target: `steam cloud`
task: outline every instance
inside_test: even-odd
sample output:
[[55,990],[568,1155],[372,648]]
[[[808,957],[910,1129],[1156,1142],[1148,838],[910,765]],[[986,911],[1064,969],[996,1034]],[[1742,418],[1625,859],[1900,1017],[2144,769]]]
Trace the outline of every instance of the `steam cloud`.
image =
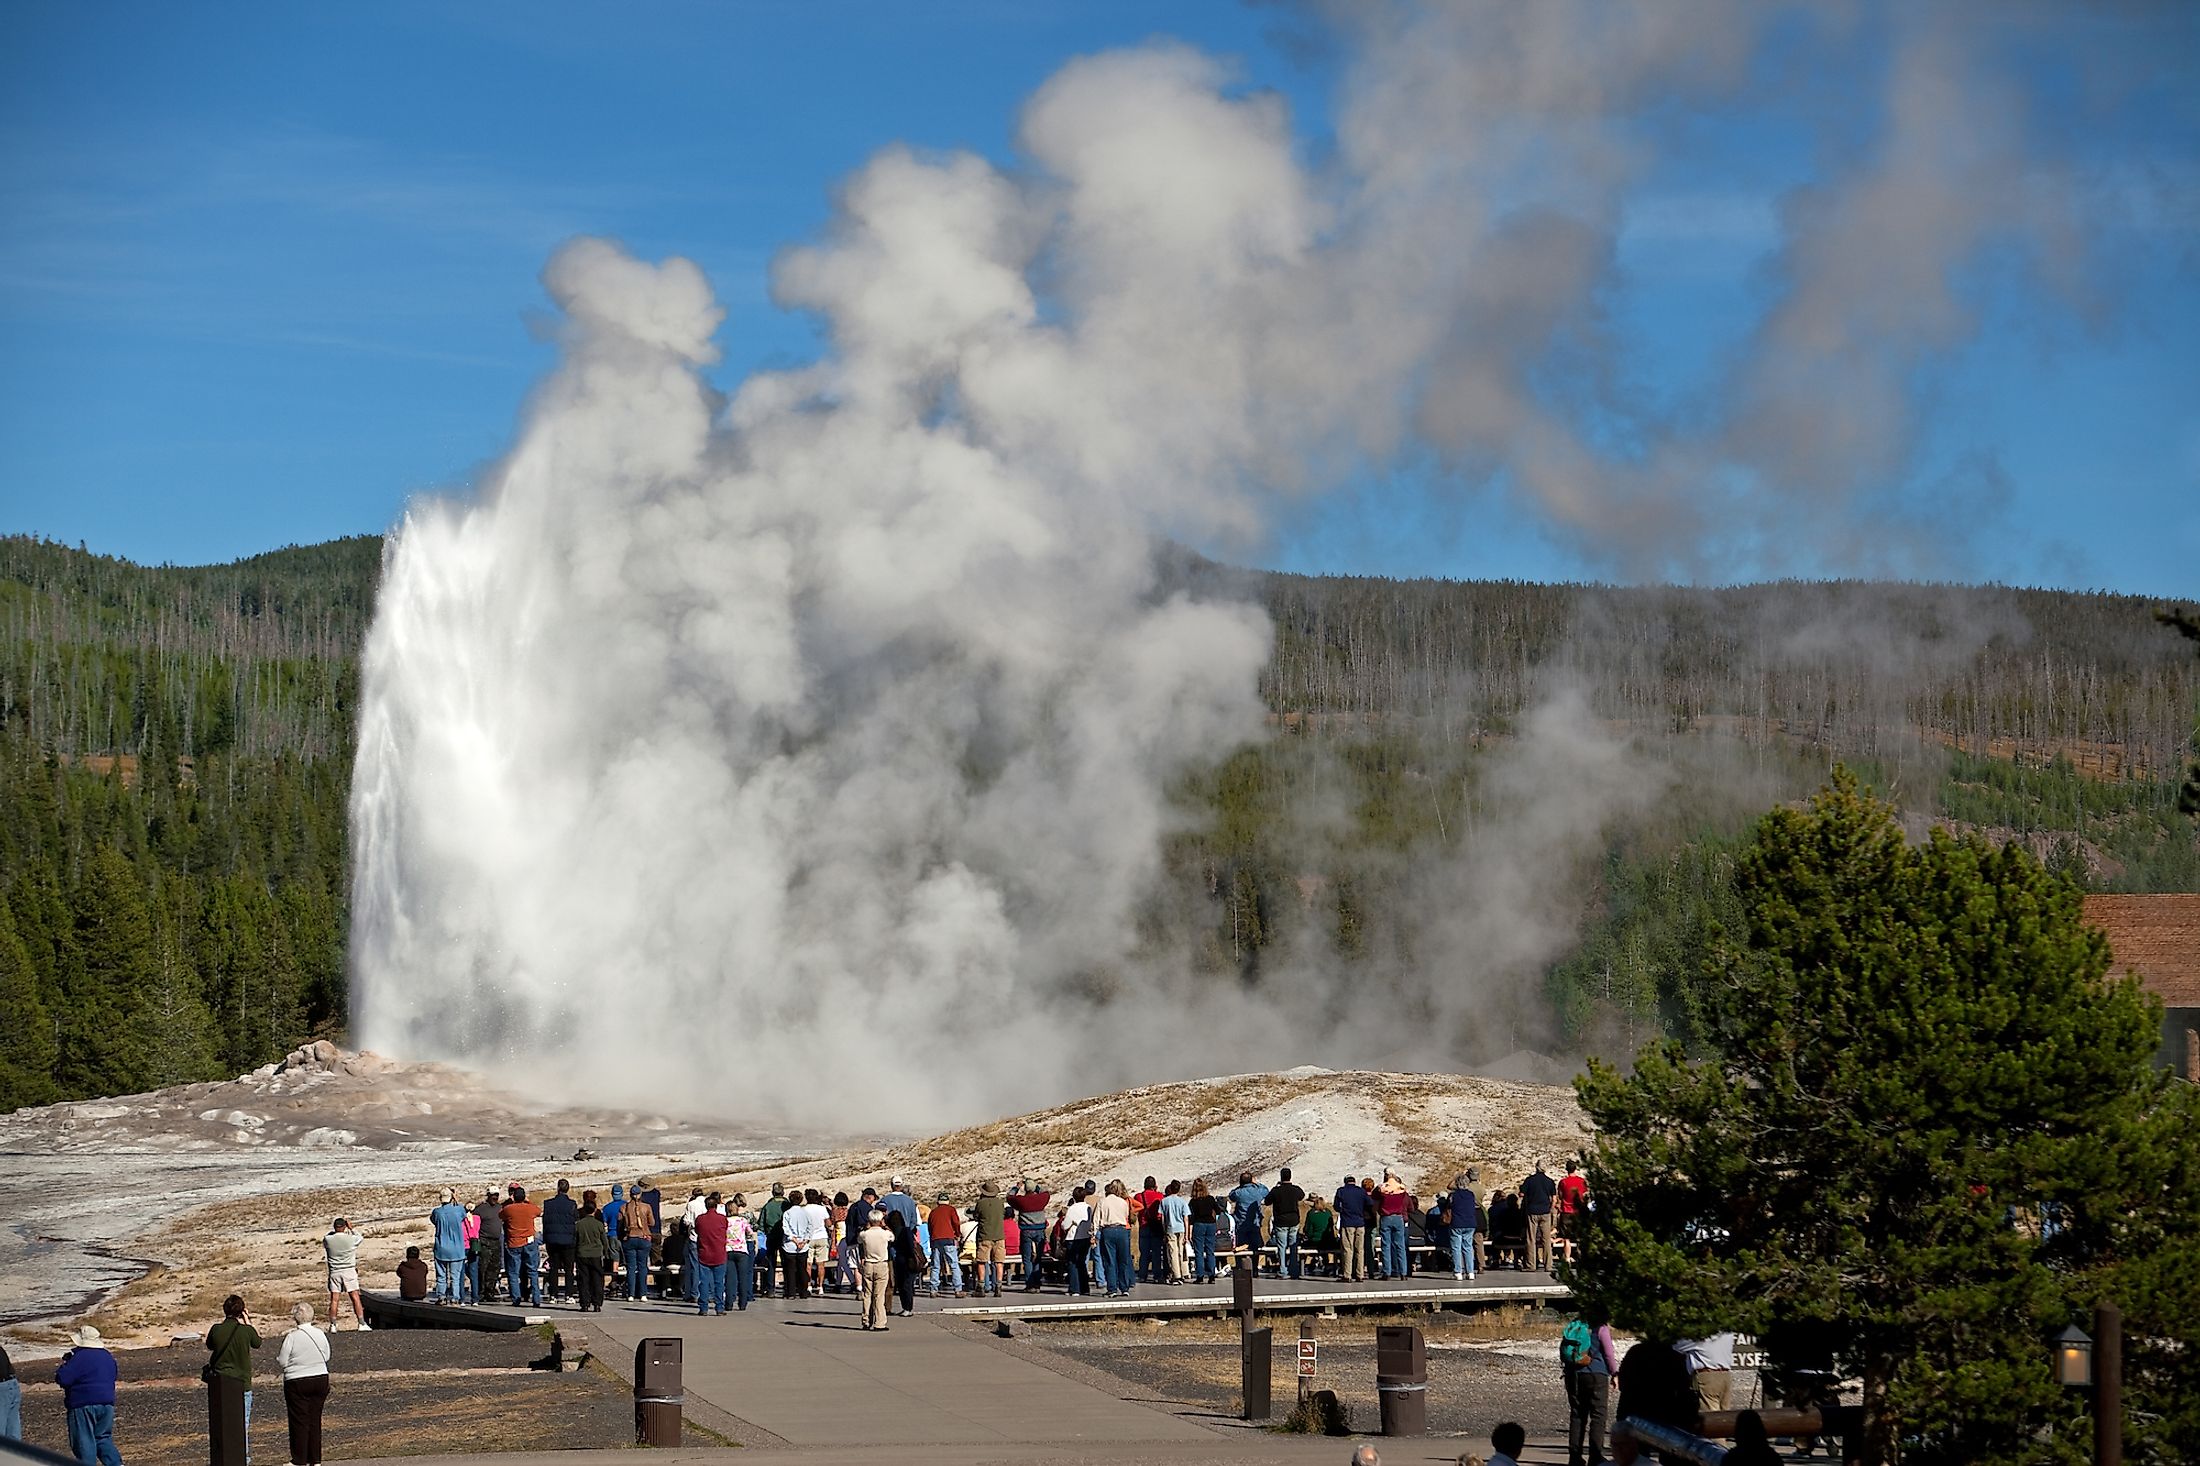
[[[1256,540],[1278,501],[1428,452],[1465,483],[1500,471],[1564,536],[1631,572],[1697,569],[1803,523],[1837,545],[1915,436],[1910,374],[1972,331],[1953,274],[1990,247],[2075,271],[2068,202],[2026,159],[2022,112],[1930,21],[1897,39],[1878,139],[1784,212],[1773,303],[1711,403],[1656,416],[1624,400],[1599,320],[1630,196],[1653,160],[1638,119],[1655,108],[1731,97],[1784,18],[1740,0],[1633,7],[1553,3],[1349,6],[1335,157],[1309,165],[1275,96],[1239,90],[1221,62],[1168,44],[1075,61],[1039,89],[1022,119],[1023,169],[889,149],[847,183],[827,237],[777,262],[777,298],[828,323],[835,351],[817,366],[753,376],[722,400],[706,379],[722,314],[693,264],[646,264],[592,238],[562,248],[543,277],[563,316],[563,358],[475,503],[418,502],[394,535],[367,658],[355,810],[354,990],[367,1043],[476,1061],[578,1058],[593,1094],[682,1092],[692,1109],[844,1125],[963,1118],[1159,1072],[1397,1053],[1424,1024],[1463,1022],[1482,984],[1563,951],[1564,923],[1527,884],[1630,804],[1623,754],[1565,694],[1538,715],[1498,786],[1519,817],[1429,879],[1458,881],[1439,942],[1462,954],[1397,1003],[1334,1026],[1319,974],[1284,976],[1252,993],[1136,950],[1133,911],[1152,881],[1171,774],[1261,734],[1255,682],[1270,640],[1258,609],[1158,590],[1156,537],[1220,546]],[[886,1110],[861,1097],[874,1077],[892,1081]]]

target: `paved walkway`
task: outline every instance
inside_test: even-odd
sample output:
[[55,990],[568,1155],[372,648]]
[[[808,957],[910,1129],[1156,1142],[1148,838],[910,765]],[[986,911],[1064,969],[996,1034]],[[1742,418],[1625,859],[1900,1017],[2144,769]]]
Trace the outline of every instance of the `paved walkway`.
[[633,1350],[646,1337],[683,1339],[683,1384],[687,1395],[798,1448],[933,1445],[985,1446],[1118,1443],[1216,1445],[1214,1431],[1178,1415],[1126,1401],[918,1316],[893,1319],[884,1334],[862,1332],[854,1299],[835,1297],[801,1302],[763,1300],[749,1310],[707,1319],[673,1306],[626,1307],[613,1303],[600,1315],[555,1315],[561,1328],[578,1319],[622,1351],[609,1362],[629,1379]]

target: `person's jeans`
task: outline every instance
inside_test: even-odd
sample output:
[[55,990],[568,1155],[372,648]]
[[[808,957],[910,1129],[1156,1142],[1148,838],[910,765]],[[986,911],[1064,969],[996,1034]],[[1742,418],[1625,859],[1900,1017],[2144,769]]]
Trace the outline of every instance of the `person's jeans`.
[[1385,1215],[1381,1222],[1382,1260],[1385,1278],[1402,1278],[1406,1277],[1407,1220],[1401,1215]]
[[933,1263],[933,1273],[931,1284],[933,1291],[962,1291],[962,1282],[959,1263],[959,1240],[934,1240],[931,1244]]
[[699,1315],[715,1311],[722,1315],[725,1310],[727,1263],[705,1264],[698,1261],[694,1275],[692,1292]]
[[1463,1228],[1454,1227],[1450,1239],[1450,1248],[1454,1273],[1471,1280],[1476,1276],[1477,1270],[1475,1261],[1474,1244],[1476,1229],[1471,1227]]
[[755,1297],[754,1254],[745,1250],[728,1253],[734,1300],[738,1309],[746,1309]]
[[1025,1291],[1038,1291],[1041,1286],[1043,1271],[1042,1259],[1045,1238],[1043,1225],[1027,1225],[1022,1226],[1019,1238],[1019,1248],[1023,1263]]
[[437,1301],[460,1302],[466,1265],[463,1259],[447,1260],[438,1257],[435,1264],[436,1270],[435,1296]]
[[0,1381],[0,1438],[20,1440],[22,1435],[20,1382],[17,1378]]
[[520,1248],[506,1248],[506,1271],[511,1300],[515,1305],[522,1304],[541,1306],[540,1270],[541,1248],[539,1243],[530,1242]]
[[122,1466],[121,1456],[113,1438],[114,1410],[113,1405],[87,1405],[70,1408],[67,1413],[67,1428],[72,1454],[85,1466]]
[[479,1265],[477,1257],[471,1253],[460,1264],[459,1286],[460,1290],[459,1296],[462,1303],[472,1304],[478,1301],[479,1287]]
[[1129,1226],[1110,1226],[1101,1230],[1102,1257],[1112,1290],[1127,1295],[1132,1291],[1135,1282]]
[[1075,1296],[1088,1292],[1086,1280],[1086,1263],[1092,1248],[1091,1239],[1070,1239],[1065,1244],[1067,1271],[1067,1291]]
[[1159,1283],[1166,1279],[1166,1261],[1164,1231],[1160,1224],[1142,1225],[1139,1230],[1139,1248],[1137,1264],[1138,1281]]
[[695,1284],[700,1267],[697,1245],[692,1239],[684,1247],[680,1289],[682,1299],[693,1301],[699,1296]]
[[1217,1223],[1192,1223],[1191,1232],[1194,1261],[1193,1274],[1195,1282],[1213,1282],[1216,1278],[1216,1243]]
[[632,1300],[646,1299],[649,1268],[650,1244],[646,1237],[627,1238],[624,1243],[624,1252],[627,1270],[627,1299]]
[[1300,1238],[1300,1227],[1294,1226],[1277,1226],[1271,1236],[1278,1252],[1278,1273],[1297,1280],[1301,1277]]

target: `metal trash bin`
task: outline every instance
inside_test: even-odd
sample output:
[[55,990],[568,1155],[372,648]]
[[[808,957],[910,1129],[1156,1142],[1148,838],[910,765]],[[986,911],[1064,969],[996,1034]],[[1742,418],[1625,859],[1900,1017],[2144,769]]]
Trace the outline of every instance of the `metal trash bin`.
[[1419,1328],[1408,1326],[1387,1326],[1377,1328],[1377,1385],[1383,1436],[1425,1436],[1427,1373],[1425,1337]]
[[645,1338],[636,1348],[634,1375],[636,1438],[639,1444],[657,1447],[676,1447],[681,1444],[684,1397],[682,1385],[683,1351],[681,1338]]

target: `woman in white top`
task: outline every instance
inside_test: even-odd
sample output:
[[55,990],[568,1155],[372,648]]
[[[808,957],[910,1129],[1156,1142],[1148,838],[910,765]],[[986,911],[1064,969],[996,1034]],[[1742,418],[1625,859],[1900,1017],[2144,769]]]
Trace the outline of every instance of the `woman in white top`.
[[1086,1198],[1086,1191],[1080,1186],[1061,1214],[1061,1233],[1065,1246],[1068,1290],[1072,1295],[1088,1292],[1086,1266],[1092,1250],[1093,1234],[1093,1210]]
[[315,1325],[313,1307],[300,1303],[291,1309],[292,1330],[284,1336],[276,1358],[283,1377],[283,1391],[287,1414],[292,1466],[319,1466],[322,1461],[322,1417],[330,1386],[329,1367],[331,1350],[329,1336]]

